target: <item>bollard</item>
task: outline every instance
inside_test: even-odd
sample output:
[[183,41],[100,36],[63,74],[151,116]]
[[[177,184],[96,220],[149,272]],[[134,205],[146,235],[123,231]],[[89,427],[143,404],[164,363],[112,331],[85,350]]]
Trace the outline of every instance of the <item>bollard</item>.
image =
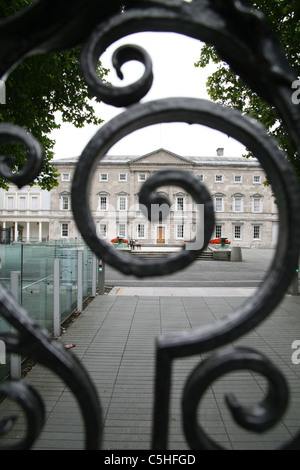
[[60,337],[61,333],[61,323],[60,300],[60,259],[54,259],[53,285],[53,292],[54,300],[53,298],[54,303],[53,310],[53,322],[54,336],[56,337]]
[[242,261],[242,256],[241,247],[232,247],[231,250],[231,261],[239,262]]
[[78,251],[78,259],[77,280],[77,312],[81,314],[83,307],[83,255],[82,251]]
[[297,268],[291,284],[290,287],[289,291],[291,295],[299,295],[299,285],[298,287],[299,279],[299,268]]
[[[21,273],[16,271],[12,271],[10,275],[10,279],[11,293],[20,304],[20,300],[21,296],[20,293],[21,287],[20,285]],[[11,354],[10,366],[11,368],[11,378],[14,379],[20,379],[21,377],[21,358],[20,356],[15,354]],[[14,328],[11,328],[12,333],[15,331]]]
[[45,322],[47,318],[47,261],[44,257],[43,259],[40,259],[40,272],[39,293],[39,302],[40,316]]
[[105,291],[105,263],[101,260],[99,260],[98,265],[98,293],[99,295],[103,295]]
[[97,282],[97,258],[95,254],[93,254],[92,259],[92,293],[92,297],[95,297],[96,296]]

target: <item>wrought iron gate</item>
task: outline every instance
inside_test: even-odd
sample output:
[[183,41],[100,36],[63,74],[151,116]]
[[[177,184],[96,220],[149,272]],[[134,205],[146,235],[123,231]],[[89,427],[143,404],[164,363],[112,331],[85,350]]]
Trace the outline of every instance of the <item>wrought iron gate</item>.
[[[300,238],[300,202],[299,183],[286,157],[261,125],[233,110],[200,99],[170,98],[142,104],[138,102],[150,91],[153,78],[151,58],[141,47],[129,45],[118,49],[113,58],[117,71],[127,60],[136,59],[145,65],[145,73],[137,82],[124,88],[107,87],[98,77],[96,67],[97,59],[111,43],[134,32],[145,31],[174,31],[214,45],[222,58],[260,96],[275,108],[289,132],[291,141],[298,155],[300,150],[300,108],[292,102],[292,85],[296,77],[263,15],[249,7],[246,0],[135,0],[100,2],[96,0],[40,0],[18,15],[1,22],[0,74],[4,78],[26,55],[65,49],[85,43],[82,54],[82,70],[86,81],[95,96],[113,106],[127,108],[124,112],[103,126],[87,145],[78,162],[73,182],[72,205],[77,225],[88,246],[103,260],[124,273],[139,277],[165,275],[181,269],[193,262],[209,242],[214,226],[213,204],[209,193],[203,184],[192,176],[178,171],[161,171],[144,182],[139,201],[150,209],[152,204],[167,202],[159,197],[155,190],[165,184],[179,185],[192,195],[196,203],[204,205],[205,226],[203,247],[199,250],[189,248],[164,259],[146,260],[125,257],[98,238],[89,207],[89,184],[96,164],[118,140],[136,130],[156,123],[173,122],[199,123],[223,132],[241,142],[257,157],[268,176],[277,200],[280,224],[279,241],[273,262],[255,298],[251,298],[231,315],[208,327],[188,332],[170,334],[158,338],[156,348],[155,398],[152,449],[163,449],[167,447],[170,388],[173,360],[205,352],[210,354],[188,377],[183,396],[183,417],[185,436],[192,449],[220,448],[196,422],[196,409],[206,388],[218,377],[231,370],[246,369],[259,372],[268,380],[269,390],[263,402],[251,408],[243,408],[230,397],[226,400],[235,420],[248,429],[258,432],[273,427],[286,408],[288,391],[286,381],[277,368],[258,352],[244,348],[233,348],[226,346],[262,322],[280,302],[290,284],[298,262]],[[87,449],[101,449],[102,425],[101,406],[91,379],[75,356],[41,329],[17,303],[2,285],[0,291],[1,314],[17,330],[16,334],[1,336],[9,352],[32,357],[60,375],[76,396],[84,417]],[[33,181],[40,172],[43,152],[36,140],[24,130],[3,122],[0,126],[0,144],[17,141],[28,148],[28,162],[19,173],[13,175],[3,159],[0,168],[1,174],[20,187]],[[27,435],[17,448],[30,448],[41,431],[44,420],[43,401],[27,383],[11,381],[0,384],[0,392],[20,403],[28,419]],[[296,437],[281,447],[287,449],[300,448],[300,430]],[[0,421],[0,431],[5,434],[7,423]]]

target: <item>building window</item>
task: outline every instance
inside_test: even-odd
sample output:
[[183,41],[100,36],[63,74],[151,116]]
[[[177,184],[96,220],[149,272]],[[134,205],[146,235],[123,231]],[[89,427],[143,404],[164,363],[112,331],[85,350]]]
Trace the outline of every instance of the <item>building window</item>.
[[222,197],[215,197],[215,211],[218,212],[223,212],[224,210],[224,198]]
[[252,203],[252,208],[253,212],[258,213],[262,212],[262,201],[261,197],[254,197]]
[[107,237],[107,224],[105,223],[100,223],[99,226],[99,231],[100,237],[105,238]]
[[146,181],[146,175],[145,173],[141,173],[139,174],[138,175],[138,181],[141,182]]
[[242,197],[235,197],[233,201],[233,211],[236,212],[242,212],[243,210],[243,201]]
[[137,216],[141,215],[141,213],[139,201],[139,196],[136,196],[135,201],[136,201],[135,204],[135,215]]
[[118,226],[118,236],[121,238],[125,238],[126,236],[126,224],[124,223],[119,223]]
[[69,235],[69,224],[67,223],[62,223],[61,226],[61,236],[64,237],[68,237]]
[[197,176],[196,174],[197,180],[198,178],[200,182],[203,182],[204,180],[204,175],[202,174],[198,174]]
[[126,211],[127,209],[127,197],[125,196],[119,196],[118,201],[118,210],[121,211]]
[[143,224],[138,224],[137,227],[137,237],[140,238],[145,238],[145,225]]
[[34,211],[38,210],[38,197],[35,197],[35,196],[31,198],[31,210]]
[[7,210],[14,210],[14,197],[9,196],[8,198],[7,196]]
[[261,182],[261,176],[259,175],[254,175],[253,178],[253,184],[260,184]]
[[222,236],[222,226],[221,224],[217,224],[215,228],[215,237],[217,238],[221,238]]
[[253,228],[253,239],[256,240],[260,240],[261,238],[261,226],[259,225],[254,225]]
[[234,175],[234,183],[242,183],[242,176],[240,175]]
[[106,211],[108,207],[108,200],[107,196],[99,196],[99,210],[102,211]]
[[125,173],[120,173],[119,176],[119,182],[126,182],[127,180],[127,174]]
[[69,196],[67,195],[63,195],[61,198],[61,210],[69,210]]
[[176,237],[182,239],[184,236],[184,225],[182,224],[176,226]]
[[184,197],[180,197],[182,196],[176,198],[176,210],[179,211],[183,211],[184,209]]
[[70,181],[70,173],[63,173],[62,176],[62,181]]
[[26,197],[21,196],[19,200],[19,210],[21,211],[25,211],[26,209]]
[[242,230],[241,225],[235,225],[234,228],[234,240],[241,240],[242,236],[241,237],[242,233],[241,234]]
[[104,182],[108,181],[108,174],[106,173],[101,173],[100,176],[100,181]]
[[222,183],[223,181],[223,175],[219,174],[215,175],[215,182],[218,183]]

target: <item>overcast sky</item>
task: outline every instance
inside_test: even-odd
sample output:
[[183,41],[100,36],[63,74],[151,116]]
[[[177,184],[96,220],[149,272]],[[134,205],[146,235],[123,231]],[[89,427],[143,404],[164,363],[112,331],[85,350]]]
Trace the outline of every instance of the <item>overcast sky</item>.
[[[152,57],[154,71],[154,82],[151,90],[141,102],[176,96],[209,99],[206,90],[206,80],[210,70],[195,68],[194,63],[199,59],[201,46],[200,42],[184,36],[171,33],[142,33],[124,38],[107,51],[101,58],[103,65],[112,70],[108,78],[114,85],[122,86],[134,81],[142,74],[143,66],[134,62],[123,65],[124,81],[119,81],[111,65],[112,54],[117,45],[134,43],[144,47]],[[163,148],[183,156],[211,156],[216,154],[216,148],[223,147],[226,155],[231,156],[241,155],[245,150],[242,145],[226,135],[199,125],[191,126],[185,124],[173,123],[171,124],[158,124],[136,132],[123,139],[112,148],[109,153],[116,155],[144,155],[159,148]],[[76,129],[73,125],[63,124],[61,129],[55,132],[50,136],[56,140],[55,149],[55,159],[79,156],[86,145],[99,127],[88,125],[83,129]],[[116,115],[125,111],[102,103],[94,105],[98,115],[106,122]]]

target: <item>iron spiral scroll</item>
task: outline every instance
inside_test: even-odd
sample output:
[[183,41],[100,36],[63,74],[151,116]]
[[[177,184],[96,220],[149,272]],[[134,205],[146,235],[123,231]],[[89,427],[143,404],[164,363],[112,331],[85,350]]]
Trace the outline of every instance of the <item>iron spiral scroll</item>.
[[[190,264],[207,245],[214,227],[213,201],[204,185],[190,175],[176,171],[157,173],[143,185],[139,201],[147,207],[169,202],[161,199],[156,190],[166,184],[176,184],[189,192],[197,203],[204,205],[204,229],[201,247],[187,247],[179,253],[162,260],[142,260],[122,255],[98,238],[89,207],[89,186],[95,167],[113,145],[126,135],[152,124],[168,122],[181,122],[202,124],[225,133],[244,144],[257,157],[268,176],[277,200],[280,226],[278,246],[272,263],[258,292],[233,313],[212,325],[191,331],[164,335],[157,339],[152,449],[166,449],[168,443],[169,409],[173,360],[202,353],[211,353],[189,376],[183,393],[182,408],[185,437],[192,449],[218,449],[222,447],[209,437],[197,422],[196,409],[207,387],[216,379],[229,371],[243,369],[257,371],[267,379],[269,388],[264,401],[251,408],[245,408],[231,395],[227,396],[227,403],[234,419],[246,429],[261,432],[273,426],[285,411],[288,401],[288,387],[285,379],[274,365],[258,352],[247,348],[232,348],[227,345],[245,334],[269,316],[282,299],[290,284],[298,262],[300,242],[300,196],[298,179],[283,152],[260,124],[231,109],[198,99],[168,98],[153,102],[139,103],[151,88],[153,77],[151,59],[146,51],[137,46],[129,45],[117,50],[112,60],[118,73],[122,77],[121,66],[128,60],[137,59],[145,65],[145,73],[138,82],[123,88],[108,87],[101,82],[96,72],[97,59],[111,43],[132,33],[143,31],[172,31],[213,44],[221,56],[252,89],[275,108],[288,130],[296,152],[300,152],[300,110],[292,102],[292,83],[297,77],[289,65],[264,16],[251,8],[245,0],[170,0],[112,1],[103,6],[96,0],[40,0],[27,10],[0,23],[0,35],[3,47],[0,62],[1,74],[4,79],[12,68],[27,55],[45,51],[61,50],[83,43],[82,70],[86,81],[95,96],[109,104],[127,109],[102,127],[86,146],[77,164],[72,187],[72,204],[75,221],[88,246],[101,258],[121,272],[139,277],[165,275],[181,269]],[[86,428],[86,449],[97,449],[101,447],[102,425],[101,406],[92,380],[74,354],[49,336],[12,297],[2,284],[0,290],[0,305],[2,316],[17,330],[16,334],[1,336],[9,352],[33,357],[60,376],[70,388],[79,402]],[[0,173],[21,187],[34,179],[42,168],[42,151],[35,139],[22,129],[3,123],[0,127],[0,143],[17,140],[28,148],[28,163],[19,174],[10,174],[8,163],[4,157],[0,163]],[[14,398],[24,408],[28,422],[28,433],[17,448],[30,448],[40,433],[44,420],[43,402],[34,390],[22,383],[10,382],[0,385],[0,394]],[[300,431],[295,438],[280,447],[287,449],[300,448]],[[13,422],[0,419],[0,433],[4,434]],[[125,11],[120,7],[125,3]]]

